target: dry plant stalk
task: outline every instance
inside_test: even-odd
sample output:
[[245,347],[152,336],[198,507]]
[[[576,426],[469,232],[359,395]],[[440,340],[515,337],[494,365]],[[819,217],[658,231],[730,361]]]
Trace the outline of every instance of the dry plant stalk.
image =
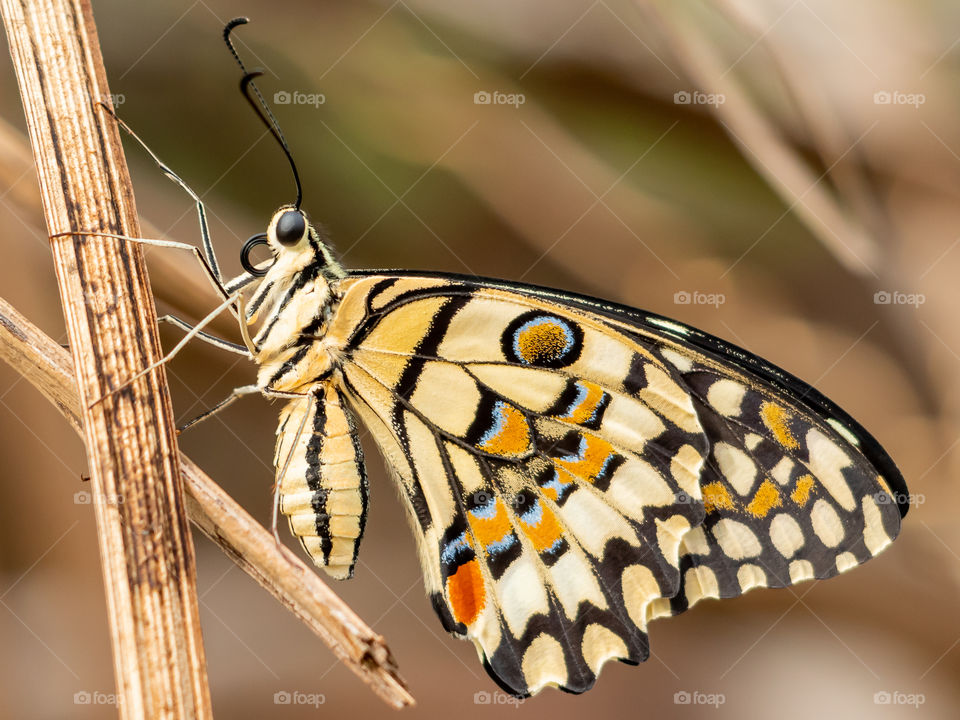
[[[194,552],[186,518],[172,411],[164,373],[151,373],[116,395],[97,402],[160,356],[155,310],[139,247],[107,238],[63,237],[52,240],[52,249],[78,385],[109,615],[121,718],[210,718],[212,714],[197,600]],[[139,230],[131,187],[116,127],[104,121],[96,101],[109,95],[90,5],[82,0],[44,0],[32,3],[2,0],[3,17],[35,157],[48,231],[52,235],[70,230],[94,230],[138,236]]]
[[[281,552],[272,536],[186,456],[180,456],[187,497],[187,509],[190,519],[238,565],[272,594],[332,648],[337,657],[366,683],[388,704],[398,709],[414,703],[397,671],[395,662],[383,638],[371,629],[304,563]],[[80,403],[68,353],[0,298],[0,357],[11,365],[56,406],[77,432],[81,433]]]

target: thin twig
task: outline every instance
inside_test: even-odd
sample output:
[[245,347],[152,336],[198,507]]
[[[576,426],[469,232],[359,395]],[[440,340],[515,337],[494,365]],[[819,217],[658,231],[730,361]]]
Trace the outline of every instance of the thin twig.
[[[273,595],[331,647],[337,657],[391,706],[398,708],[414,704],[384,639],[370,628],[305,564],[279,551],[272,536],[186,456],[180,454],[188,509],[189,518],[239,566]],[[0,297],[0,358],[10,364],[56,406],[77,432],[81,433],[80,406],[68,353],[29,322]]]
[[[128,390],[104,403],[94,403],[111,388],[160,356],[155,309],[140,249],[111,239],[63,237],[51,242],[78,386],[107,602],[121,718],[211,718],[212,712],[199,615],[194,552],[186,516],[175,431],[165,373],[156,371],[132,384]],[[134,235],[140,234],[131,186],[116,128],[105,121],[94,102],[110,95],[89,0],[2,0],[3,17],[35,158],[48,233],[87,229]]]

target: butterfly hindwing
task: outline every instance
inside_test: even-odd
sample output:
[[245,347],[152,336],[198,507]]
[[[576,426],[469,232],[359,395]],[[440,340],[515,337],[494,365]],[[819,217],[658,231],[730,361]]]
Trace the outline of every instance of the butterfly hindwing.
[[650,618],[681,611],[702,597],[730,597],[758,585],[777,587],[841,571],[877,553],[899,531],[898,505],[877,499],[903,483],[871,437],[809,387],[806,400],[768,366],[691,336],[692,330],[624,308],[531,287],[437,275],[354,273],[334,289],[341,301],[324,340],[338,367],[331,380],[371,431],[402,489],[417,537],[427,589],[447,631],[473,640],[489,673],[508,691],[523,696],[551,684],[577,693],[590,687],[605,660],[640,662],[648,656],[646,625]]

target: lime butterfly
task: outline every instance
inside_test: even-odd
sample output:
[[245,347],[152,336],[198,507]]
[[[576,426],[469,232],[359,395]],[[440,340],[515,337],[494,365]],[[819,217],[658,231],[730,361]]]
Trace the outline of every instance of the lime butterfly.
[[[535,286],[441,273],[344,270],[301,208],[302,188],[289,150],[272,113],[244,68],[243,94],[282,146],[297,180],[297,201],[276,211],[265,232],[251,238],[240,253],[245,274],[228,282],[221,277],[199,202],[205,266],[229,304],[235,300],[246,347],[234,346],[193,329],[191,333],[251,356],[259,366],[256,385],[239,389],[211,413],[246,391],[290,398],[280,415],[276,446],[277,506],[314,562],[334,578],[349,578],[354,571],[368,505],[368,488],[357,423],[369,429],[399,488],[418,546],[428,594],[446,631],[472,641],[492,678],[510,693],[523,697],[551,685],[574,693],[589,690],[606,660],[639,663],[648,657],[647,622],[683,611],[703,598],[733,598],[754,587],[781,587],[846,571],[876,555],[895,539],[908,506],[906,484],[889,456],[859,424],[815,389],[745,350],[678,322],[610,302]],[[267,268],[251,263],[250,252],[263,244],[273,256]],[[229,32],[245,19],[230,22],[223,34],[232,51]]]

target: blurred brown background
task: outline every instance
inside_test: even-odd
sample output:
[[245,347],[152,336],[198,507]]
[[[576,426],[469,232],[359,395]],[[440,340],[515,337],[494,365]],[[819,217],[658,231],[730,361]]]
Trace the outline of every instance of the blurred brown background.
[[[239,243],[264,227],[274,207],[293,198],[289,169],[236,90],[239,72],[218,38],[225,20],[244,13],[254,21],[239,32],[248,62],[268,70],[262,81],[304,175],[305,208],[327,227],[346,266],[444,270],[520,280],[589,293],[672,316],[739,344],[811,382],[860,420],[890,451],[917,497],[899,540],[877,560],[831,581],[703,603],[685,615],[651,624],[652,658],[639,668],[608,664],[594,690],[578,698],[549,690],[515,707],[490,682],[469,644],[446,637],[424,596],[413,540],[376,450],[367,445],[372,505],[356,578],[335,588],[390,644],[419,704],[404,715],[425,718],[542,717],[804,717],[824,713],[877,717],[956,717],[958,703],[960,534],[956,510],[960,433],[960,328],[956,312],[960,266],[960,8],[945,0],[907,5],[893,0],[656,2],[222,2],[123,3],[110,0],[93,6],[118,112],[207,200],[216,246],[228,273],[239,272]],[[0,544],[0,706],[8,718],[112,717],[113,677],[92,507],[83,503],[83,445],[39,394],[4,365],[0,369],[0,450],[3,460]],[[391,713],[321,643],[202,537],[197,539],[201,608],[215,712],[219,718],[385,715]],[[33,168],[22,143],[23,117],[11,69],[0,66],[3,130],[0,137],[1,294],[60,342],[65,338]],[[256,516],[269,523],[272,449],[277,408],[255,397],[185,434],[181,447]],[[254,377],[252,365],[197,343],[169,366],[177,418],[184,421]],[[128,143],[140,214],[167,238],[199,242],[192,204]],[[191,258],[151,249],[159,306],[195,319],[212,306],[170,283],[163,261],[191,270]],[[317,706],[276,704],[275,694],[299,692],[325,702]],[[483,93],[521,94],[514,104],[482,103]],[[168,347],[180,335],[164,328]]]

